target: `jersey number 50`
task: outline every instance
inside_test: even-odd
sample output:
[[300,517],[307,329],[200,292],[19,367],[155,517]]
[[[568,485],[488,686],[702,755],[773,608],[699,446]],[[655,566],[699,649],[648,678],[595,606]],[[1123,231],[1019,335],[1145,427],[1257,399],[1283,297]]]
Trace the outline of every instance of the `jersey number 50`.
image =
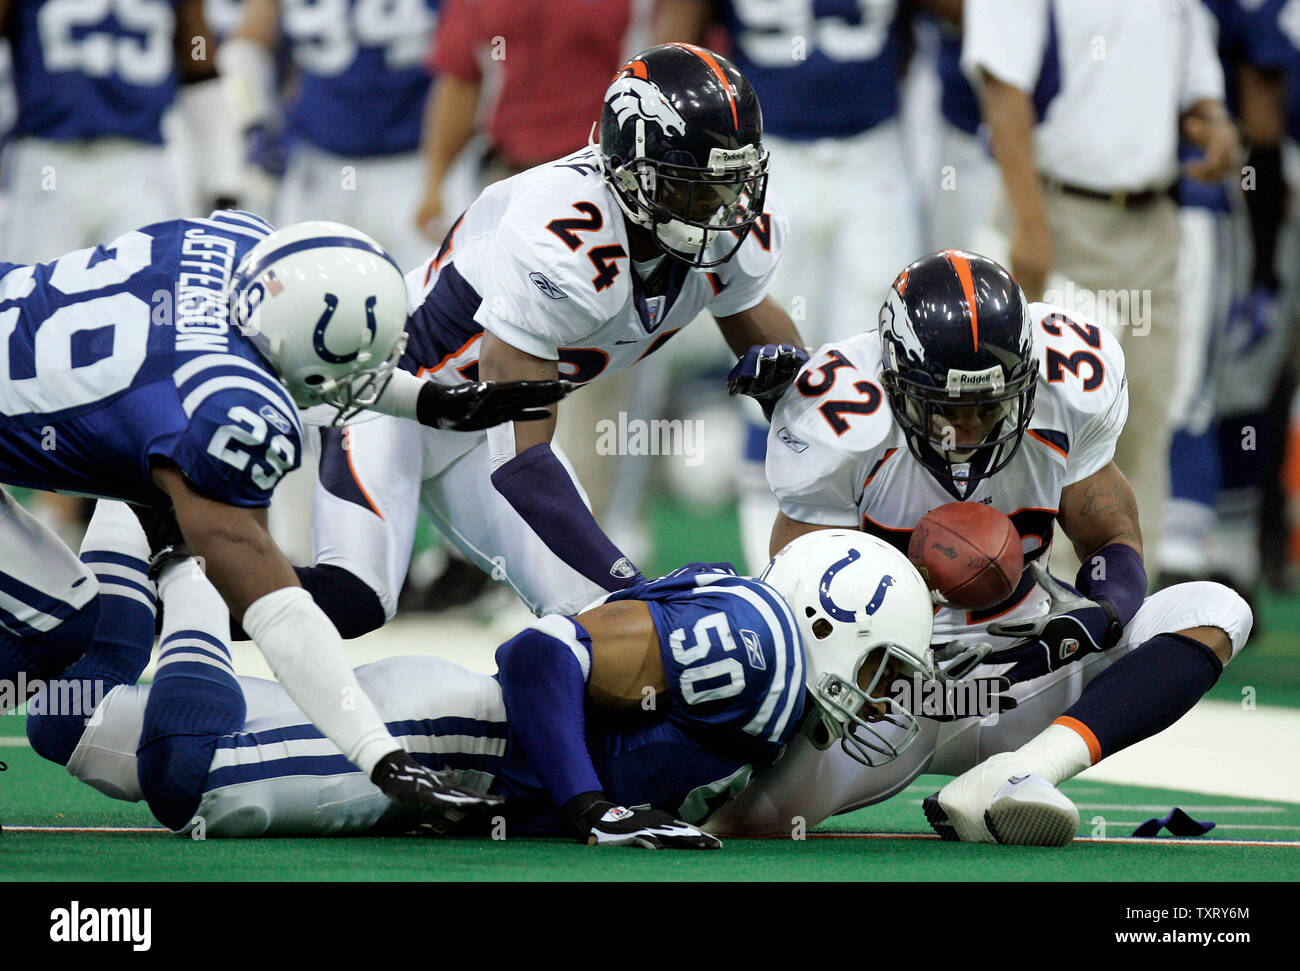
[[[743,664],[735,657],[725,657],[705,663],[699,663],[711,655],[717,645],[724,652],[734,652],[736,647],[725,612],[716,612],[704,616],[695,623],[692,630],[693,644],[686,647],[686,632],[684,628],[675,629],[670,635],[669,641],[673,657],[683,669],[678,679],[681,696],[686,703],[693,705],[730,698],[742,693],[745,688],[745,674]],[[703,682],[715,681],[724,678],[724,683],[701,689],[696,686]],[[716,646],[711,635],[716,635],[718,642]]]

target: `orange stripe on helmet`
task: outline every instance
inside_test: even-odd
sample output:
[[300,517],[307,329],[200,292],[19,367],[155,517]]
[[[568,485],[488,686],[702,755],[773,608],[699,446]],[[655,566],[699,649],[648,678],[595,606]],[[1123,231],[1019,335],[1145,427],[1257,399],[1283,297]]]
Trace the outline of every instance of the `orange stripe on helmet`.
[[971,268],[965,254],[958,250],[947,250],[943,253],[954,269],[960,281],[967,304],[973,337],[974,348],[977,352],[979,347],[978,321],[975,290]]
[[706,49],[690,44],[678,42],[671,45],[687,51],[702,59],[719,80],[727,94],[733,117],[733,123],[739,132],[738,112],[734,87],[714,55]]
[[648,68],[644,61],[638,59],[629,62],[619,69],[613,80],[617,80],[620,78],[632,76],[644,79],[648,79]]
[[894,285],[896,290],[900,297],[904,295],[907,286],[909,275],[909,271],[905,268],[897,278]]

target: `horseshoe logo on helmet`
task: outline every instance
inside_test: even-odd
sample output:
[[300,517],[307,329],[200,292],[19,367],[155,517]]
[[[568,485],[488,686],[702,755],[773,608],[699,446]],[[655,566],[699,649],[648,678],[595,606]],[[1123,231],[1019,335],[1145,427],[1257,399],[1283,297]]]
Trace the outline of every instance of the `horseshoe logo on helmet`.
[[822,607],[831,618],[843,623],[849,623],[855,620],[857,611],[845,610],[837,605],[829,596],[829,587],[835,575],[841,570],[859,559],[861,555],[857,550],[850,549],[845,557],[832,564],[822,576],[819,586],[819,596]]
[[[313,337],[313,347],[317,355],[328,363],[337,364],[350,362],[358,358],[358,351],[340,355],[333,353],[327,348],[324,338],[326,329],[338,306],[338,297],[328,292],[323,295],[326,306],[315,326]],[[377,325],[374,310],[378,298],[372,295],[365,301],[366,326],[372,343],[377,333]]]
[[894,585],[896,581],[891,575],[884,575],[866,608],[866,613],[871,616],[879,609],[883,602],[888,588]]

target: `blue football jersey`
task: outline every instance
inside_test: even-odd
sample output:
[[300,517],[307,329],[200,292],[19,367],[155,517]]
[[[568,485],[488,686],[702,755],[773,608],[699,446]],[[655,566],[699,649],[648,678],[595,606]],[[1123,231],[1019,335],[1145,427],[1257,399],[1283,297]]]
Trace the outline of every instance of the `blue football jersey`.
[[300,73],[298,91],[288,110],[287,125],[291,138],[301,138],[324,150],[345,156],[389,155],[417,150],[431,78],[423,65],[430,48],[439,0],[281,0],[281,26],[293,60]]
[[[641,600],[648,605],[657,631],[670,697],[656,699],[653,708],[632,718],[587,710],[587,745],[606,795],[626,806],[650,805],[698,826],[748,783],[752,772],[774,762],[802,722],[805,698],[803,650],[793,613],[775,591],[760,582],[701,565],[611,595],[607,600]],[[518,806],[521,799],[539,800],[541,784],[512,744],[495,788]],[[533,820],[527,828],[546,829],[560,826],[552,815]]]
[[855,135],[898,114],[901,64],[900,26],[895,0],[726,0],[716,6],[734,45],[733,61],[754,87],[762,106],[765,131],[783,138],[799,140]]
[[153,144],[162,144],[161,117],[175,98],[178,81],[174,52],[176,40],[176,0],[27,0],[14,4],[10,27],[14,81],[19,113],[11,135],[63,140],[116,136]]
[[290,394],[247,338],[229,326],[226,297],[232,273],[244,254],[272,231],[268,223],[248,213],[216,212],[210,217],[163,222],[126,233],[110,243],[70,253],[48,264],[0,266],[0,482],[150,504],[164,499],[150,479],[153,457],[173,462],[200,494],[236,506],[266,506],[280,477],[300,463],[302,428]]

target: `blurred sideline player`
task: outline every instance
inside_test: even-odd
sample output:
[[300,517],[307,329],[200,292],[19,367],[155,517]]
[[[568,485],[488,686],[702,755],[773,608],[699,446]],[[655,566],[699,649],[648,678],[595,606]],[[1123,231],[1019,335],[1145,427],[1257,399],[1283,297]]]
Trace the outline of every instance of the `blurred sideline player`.
[[[400,366],[447,387],[478,379],[566,378],[579,386],[652,355],[705,308],[713,314],[728,345],[742,359],[731,372],[731,390],[774,398],[797,370],[799,336],[785,311],[765,294],[784,244],[784,211],[766,188],[767,168],[759,105],[747,81],[725,60],[707,50],[682,44],[650,48],[622,67],[606,92],[596,145],[488,187],[452,228],[437,254],[408,276],[410,343]],[[303,582],[347,637],[375,629],[391,618],[409,560],[418,507],[481,569],[509,582],[533,613],[573,613],[604,593],[641,583],[640,570],[602,533],[562,452],[551,443],[555,419],[501,428],[480,436],[426,434],[410,423],[380,418],[325,437],[315,515],[315,568],[302,572]]]
[[[310,219],[328,219],[352,225],[381,242],[405,273],[427,255],[427,243],[405,215],[418,201],[421,187],[420,128],[431,81],[422,60],[433,35],[438,0],[318,0],[244,0],[237,25],[223,40],[217,55],[228,105],[249,154],[245,180],[252,186],[257,162],[284,167],[272,209],[276,223],[288,224]],[[310,562],[311,508],[320,442],[311,434],[302,471],[289,476],[269,514],[272,533],[295,563]]]
[[[367,236],[338,223],[307,223],[273,232],[267,223],[247,213],[220,210],[209,217],[157,223],[40,265],[0,264],[0,371],[0,482],[115,498],[150,507],[172,507],[185,541],[203,558],[212,581],[306,713],[388,791],[419,801],[468,799],[403,757],[349,671],[338,633],[304,591],[266,531],[263,512],[281,476],[299,464],[302,435],[299,407],[316,407],[337,422],[370,405],[444,426],[480,427],[505,418],[545,414],[525,407],[538,389],[444,388],[392,373],[404,345],[405,287],[393,259]],[[113,638],[112,624],[101,621],[96,573],[0,490],[0,679],[49,677],[80,655],[97,633]],[[199,697],[168,712],[177,731],[205,705]],[[352,707],[339,705],[345,690],[359,699]],[[541,402],[562,393],[553,386],[542,389]]]
[[[822,745],[844,736],[857,745],[873,745],[881,725],[917,725],[878,691],[891,676],[929,675],[930,596],[902,554],[861,533],[845,531],[802,540],[791,549],[809,575],[796,577],[774,562],[766,582],[738,577],[724,564],[693,564],[658,580],[620,592],[576,617],[549,615],[500,646],[497,676],[478,675],[434,656],[393,658],[360,667],[357,676],[412,756],[471,790],[502,795],[510,832],[575,833],[592,844],[715,849],[720,843],[695,828],[746,785],[754,771],[772,763],[799,730],[820,735]],[[396,806],[309,725],[277,683],[234,676],[230,667],[227,611],[194,560],[177,558],[163,567],[157,592],[166,605],[157,675],[151,687],[133,685],[152,651],[151,601],[116,598],[112,607],[135,622],[134,644],[110,649],[98,643],[45,690],[47,698],[81,691],[98,706],[88,723],[36,701],[27,728],[34,749],[108,796],[147,803],[161,823],[183,834],[201,826],[202,836],[327,835],[408,830],[420,820]],[[222,698],[186,736],[171,733],[157,721],[160,709],[195,693],[194,683],[222,687]],[[821,584],[831,612],[849,611],[829,637],[827,613],[797,621],[779,592]],[[147,543],[137,534],[105,537],[119,562],[130,561],[142,585]]]
[[[142,0],[123,9],[68,0],[47,0],[43,3],[0,0],[0,27],[11,47],[17,114],[4,155],[5,198],[0,213],[0,258],[30,264],[114,237],[135,226],[181,215],[181,194],[164,140],[163,117],[178,103],[180,84],[213,78],[212,61],[193,57],[193,42],[208,43],[201,0]],[[45,495],[34,497],[38,515],[74,543],[84,522],[79,499]]]
[[[780,193],[790,220],[789,243],[771,288],[774,299],[789,311],[810,349],[851,332],[862,308],[879,306],[900,261],[921,255],[921,214],[898,121],[904,35],[910,26],[894,0],[804,0],[775,4],[743,0],[664,0],[658,12],[657,36],[662,40],[700,41],[713,21],[723,25],[732,42],[736,64],[754,86],[763,108],[774,190]],[[754,414],[751,418],[739,484],[742,539],[750,569],[767,560],[768,525],[777,510],[761,473],[767,426]],[[935,14],[959,18],[960,3],[922,0]]]
[[[727,824],[744,830],[788,827],[792,811],[812,821],[889,796],[921,771],[965,771],[927,805],[927,816],[940,834],[964,840],[1057,844],[1074,837],[1078,811],[1054,787],[1108,755],[1169,727],[1200,699],[1248,637],[1253,617],[1245,602],[1227,587],[1207,582],[1178,585],[1149,598],[1134,494],[1112,457],[1128,411],[1123,355],[1116,340],[1094,321],[1043,303],[1028,304],[1010,274],[989,259],[950,249],[921,259],[900,272],[880,313],[879,329],[819,350],[775,407],[767,473],[782,507],[772,533],[772,549],[819,528],[854,526],[906,549],[914,524],[929,510],[952,501],[985,502],[1007,514],[1022,538],[1028,568],[1009,599],[984,611],[941,607],[933,625],[937,658],[988,675],[1006,676],[1020,705],[987,734],[975,723],[928,733],[928,745],[884,776],[836,755],[794,749],[753,797],[752,817],[741,806]],[[1056,519],[1083,562],[1072,591],[1050,578],[1044,568]],[[998,822],[990,828],[984,813],[996,803]],[[932,754],[937,741],[950,746],[943,758]]]
[[433,37],[438,0],[396,0],[382,3],[365,0],[245,0],[240,25],[219,49],[219,64],[240,130],[263,138],[278,121],[274,57],[283,43],[296,71],[296,90],[285,110],[284,126],[290,153],[276,203],[276,221],[287,224],[307,219],[329,219],[352,225],[378,240],[407,271],[427,255],[427,243],[408,217],[422,195],[423,169],[419,151],[422,117],[432,81],[422,62]]
[[1283,449],[1286,421],[1277,419],[1272,401],[1293,358],[1296,314],[1295,292],[1284,293],[1283,279],[1296,273],[1283,256],[1280,240],[1286,215],[1287,190],[1282,161],[1282,145],[1287,133],[1287,75],[1300,76],[1300,31],[1297,27],[1297,7],[1273,0],[1251,11],[1252,5],[1222,1],[1218,11],[1229,46],[1222,56],[1235,60],[1236,110],[1249,151],[1243,177],[1245,216],[1238,210],[1235,226],[1239,249],[1250,256],[1248,266],[1242,268],[1223,343],[1224,356],[1217,387],[1220,487],[1210,573],[1247,593],[1256,589],[1262,575],[1261,545],[1279,547],[1278,534],[1261,523],[1268,480]]

